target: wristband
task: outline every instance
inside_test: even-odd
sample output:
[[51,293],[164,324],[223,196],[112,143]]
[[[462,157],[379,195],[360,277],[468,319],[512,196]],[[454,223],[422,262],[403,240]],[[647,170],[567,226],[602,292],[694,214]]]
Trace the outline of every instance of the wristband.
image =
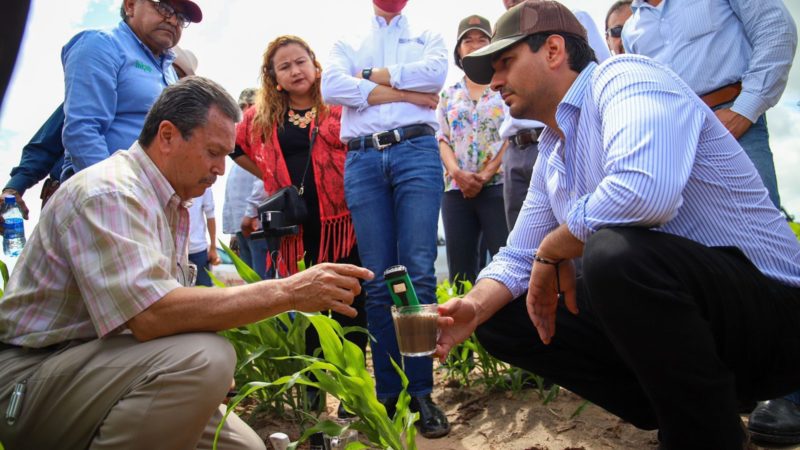
[[558,265],[564,260],[552,260],[540,257],[539,256],[535,254],[534,257],[534,261],[540,263],[548,265],[552,265],[558,267]]

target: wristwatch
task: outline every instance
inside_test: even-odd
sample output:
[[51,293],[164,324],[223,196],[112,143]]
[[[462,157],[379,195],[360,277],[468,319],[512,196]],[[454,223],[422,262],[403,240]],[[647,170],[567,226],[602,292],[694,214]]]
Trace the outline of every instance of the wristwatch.
[[364,68],[362,71],[362,78],[366,80],[369,80],[372,74],[373,70],[373,68]]

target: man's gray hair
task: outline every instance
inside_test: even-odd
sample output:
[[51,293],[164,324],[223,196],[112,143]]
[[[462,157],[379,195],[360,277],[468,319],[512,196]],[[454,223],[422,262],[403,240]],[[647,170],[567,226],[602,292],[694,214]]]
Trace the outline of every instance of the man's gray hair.
[[246,88],[240,93],[238,101],[240,107],[249,106],[255,103],[255,97],[257,93],[257,88]]
[[138,139],[141,146],[147,148],[152,142],[157,134],[161,122],[168,121],[177,127],[183,139],[189,140],[193,129],[206,125],[209,111],[212,106],[216,106],[223,114],[236,123],[240,120],[241,112],[236,102],[225,89],[215,82],[207,78],[196,76],[189,76],[164,89],[151,108],[146,117],[144,125]]

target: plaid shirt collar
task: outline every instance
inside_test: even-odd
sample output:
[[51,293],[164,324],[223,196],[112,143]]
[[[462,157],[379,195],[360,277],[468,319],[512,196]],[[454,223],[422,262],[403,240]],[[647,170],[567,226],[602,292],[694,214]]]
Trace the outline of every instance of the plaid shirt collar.
[[159,202],[164,209],[177,209],[180,205],[187,209],[191,204],[191,200],[184,201],[178,196],[173,187],[141,146],[137,140],[129,150],[130,154],[136,163],[141,167],[142,171],[152,185]]

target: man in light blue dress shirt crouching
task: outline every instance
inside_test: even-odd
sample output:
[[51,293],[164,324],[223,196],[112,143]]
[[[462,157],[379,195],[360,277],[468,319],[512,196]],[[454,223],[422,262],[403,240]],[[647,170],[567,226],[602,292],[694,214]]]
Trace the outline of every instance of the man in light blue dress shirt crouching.
[[[738,141],[755,165],[775,205],[780,207],[780,199],[767,126],[765,112],[777,103],[785,88],[797,45],[796,25],[782,0],[764,0],[757,2],[742,0],[634,0],[632,4],[633,15],[623,28],[623,43],[628,52],[648,56],[670,67],[715,111],[718,117]],[[780,444],[800,444],[800,391],[786,397],[759,404],[752,414],[748,426],[754,437],[761,441]]]
[[[672,70],[644,56],[622,55],[597,65],[581,24],[567,8],[555,1],[527,0],[500,17],[492,43],[462,60],[468,77],[501,92],[513,116],[539,120],[546,125],[539,142],[539,153],[528,194],[507,244],[480,275],[476,286],[462,299],[453,299],[439,308],[441,331],[436,354],[443,359],[452,347],[476,332],[481,343],[497,358],[550,379],[640,428],[659,430],[660,449],[741,449],[749,440],[738,413],[739,403],[784,395],[800,387],[797,351],[800,335],[800,245],[775,206],[748,156],[708,106]],[[576,278],[572,260],[582,256],[583,274]]]

